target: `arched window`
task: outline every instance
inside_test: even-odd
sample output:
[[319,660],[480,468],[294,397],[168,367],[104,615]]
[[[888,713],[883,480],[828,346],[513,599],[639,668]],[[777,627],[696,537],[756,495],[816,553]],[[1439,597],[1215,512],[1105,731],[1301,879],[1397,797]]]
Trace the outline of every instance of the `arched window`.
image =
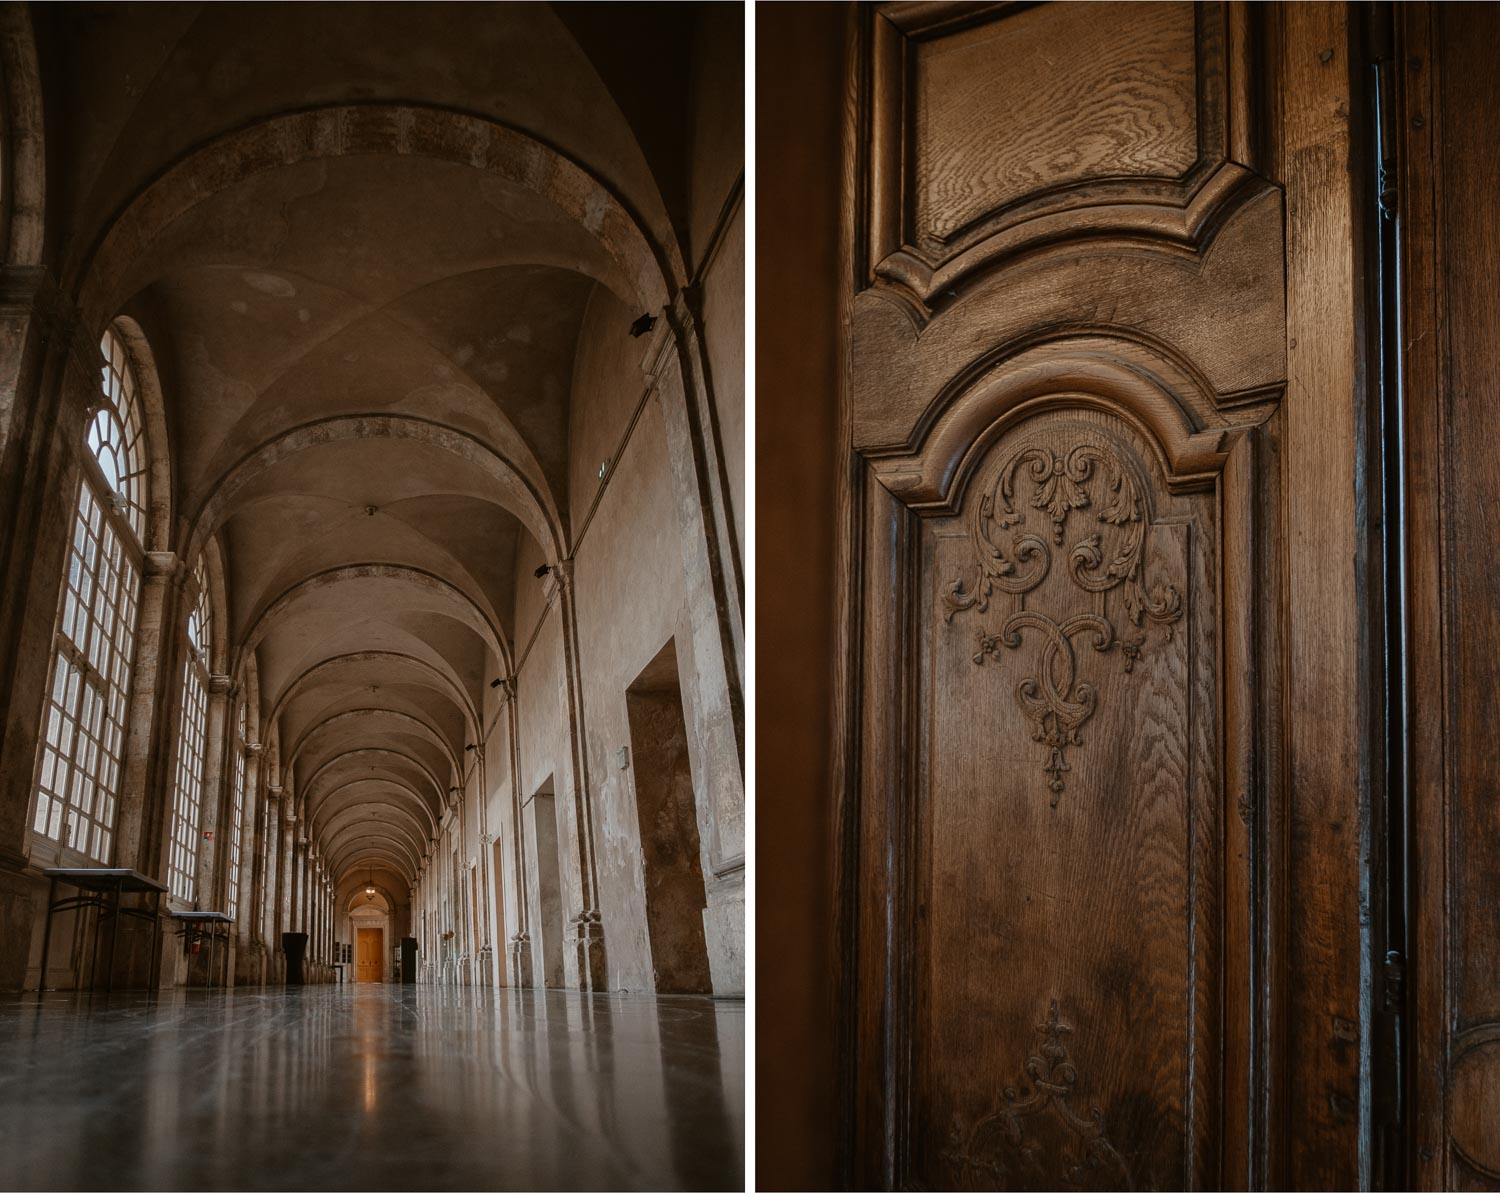
[[109,863],[117,817],[130,675],[133,667],[147,491],[147,458],[134,369],[117,335],[107,330],[100,347],[104,358],[100,408],[90,423],[75,513],[66,580],[61,595],[49,689],[39,750],[33,830],[40,837],[99,862]]
[[184,664],[182,713],[175,770],[173,826],[167,880],[172,894],[185,901],[193,900],[198,856],[198,841],[205,761],[207,699],[212,623],[206,566],[201,555],[193,570],[197,586],[196,602],[187,620],[188,651]]
[[123,514],[135,532],[137,540],[144,542],[145,534],[147,461],[135,377],[121,340],[112,332],[107,332],[101,344],[106,363],[103,373],[103,388],[107,402],[97,412],[90,426],[88,441],[112,495],[111,500],[116,512]]
[[241,823],[244,807],[248,742],[248,726],[247,703],[242,700],[239,709],[234,747],[234,767],[232,821],[229,836],[229,864],[227,868],[227,882],[226,911],[232,917],[237,916],[241,858]]

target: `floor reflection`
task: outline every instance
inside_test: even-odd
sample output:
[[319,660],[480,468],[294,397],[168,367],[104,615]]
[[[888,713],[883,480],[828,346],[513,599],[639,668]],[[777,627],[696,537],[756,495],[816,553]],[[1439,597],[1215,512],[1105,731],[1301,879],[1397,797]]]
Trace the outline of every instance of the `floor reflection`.
[[743,1188],[744,1005],[699,998],[647,998],[369,984],[250,992],[179,991],[157,999],[144,994],[28,996],[0,1001],[0,1165],[6,1188],[410,1189]]

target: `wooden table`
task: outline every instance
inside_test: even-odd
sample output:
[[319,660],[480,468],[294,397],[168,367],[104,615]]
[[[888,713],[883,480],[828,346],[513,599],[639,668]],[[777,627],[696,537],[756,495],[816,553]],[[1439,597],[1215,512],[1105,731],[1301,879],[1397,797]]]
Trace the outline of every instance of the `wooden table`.
[[[96,977],[98,942],[101,920],[107,916],[114,920],[108,952],[105,991],[112,989],[115,951],[121,917],[128,916],[148,921],[152,926],[152,946],[147,988],[157,989],[157,960],[160,941],[160,899],[167,890],[166,884],[132,869],[100,867],[53,867],[42,870],[49,879],[49,891],[38,985],[38,998],[46,988],[52,916],[60,911],[94,909],[94,941],[90,967],[91,987]],[[152,908],[121,908],[120,898],[123,893],[137,893],[154,897]],[[81,894],[58,900],[56,890],[59,883],[74,886]],[[75,989],[81,988],[75,978]]]
[[186,937],[190,944],[194,938],[206,938],[210,943],[209,963],[206,967],[204,987],[212,986],[214,947],[222,943],[223,965],[222,984],[227,987],[228,983],[227,965],[229,952],[229,930],[235,921],[227,913],[216,911],[185,910],[168,912],[173,921],[182,925],[177,934]]

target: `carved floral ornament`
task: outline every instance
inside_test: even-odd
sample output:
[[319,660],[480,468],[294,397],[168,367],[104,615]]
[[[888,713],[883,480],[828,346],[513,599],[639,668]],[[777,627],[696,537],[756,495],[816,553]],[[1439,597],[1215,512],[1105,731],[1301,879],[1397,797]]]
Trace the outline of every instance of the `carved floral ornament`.
[[[1183,613],[1179,588],[1159,581],[1147,589],[1143,565],[1147,502],[1135,473],[1103,435],[1092,435],[1059,452],[1033,441],[1020,445],[1006,457],[975,508],[969,531],[977,562],[977,573],[952,579],[942,594],[945,623],[970,608],[985,613],[996,590],[1018,597],[1018,606],[993,633],[980,629],[974,664],[1003,660],[1005,649],[1020,649],[1026,629],[1042,638],[1033,673],[1017,683],[1016,701],[1033,726],[1032,738],[1046,747],[1045,772],[1055,808],[1063,790],[1067,747],[1083,744],[1080,729],[1097,708],[1098,693],[1093,684],[1079,680],[1074,640],[1082,636],[1099,654],[1119,648],[1125,673],[1130,673],[1146,642],[1145,623],[1164,625],[1169,639]],[[1060,618],[1025,605],[1025,596],[1039,587],[1053,565],[1053,547],[1063,547],[1071,513],[1091,510],[1097,530],[1073,541],[1065,557],[1068,574],[1079,589],[1096,598],[1092,609]],[[1118,591],[1128,628],[1122,633],[1108,615],[1107,594]],[[1050,520],[1051,546],[1036,530],[1038,518],[1028,523],[1027,505]],[[1017,479],[1025,475],[1034,486],[1029,502],[1017,502]]]
[[[1040,1040],[1023,1065],[1030,1088],[1004,1087],[1001,1105],[969,1126],[955,1115],[941,1156],[949,1165],[955,1188],[1011,1188],[1018,1182],[1030,1187],[1053,1187],[1134,1189],[1127,1163],[1106,1137],[1103,1111],[1096,1105],[1081,1113],[1071,1104],[1080,1077],[1064,1041],[1073,1029],[1061,1021],[1057,999],[1051,999],[1046,1021],[1035,1028]],[[1062,1153],[1040,1142],[1038,1128],[1049,1117],[1071,1143]],[[1059,1157],[1066,1168],[1060,1173],[1056,1170]]]

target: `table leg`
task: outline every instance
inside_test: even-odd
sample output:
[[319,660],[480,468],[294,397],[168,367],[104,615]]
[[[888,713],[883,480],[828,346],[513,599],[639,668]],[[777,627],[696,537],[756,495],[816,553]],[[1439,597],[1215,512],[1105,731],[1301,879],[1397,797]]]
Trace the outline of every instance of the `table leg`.
[[106,981],[106,992],[111,992],[117,941],[122,925],[120,905],[121,895],[121,884],[117,883],[114,893],[114,900],[111,937],[108,951]]
[[[97,988],[97,968],[99,937],[101,932],[102,914],[105,904],[105,899],[102,891],[90,905],[94,911],[92,941],[90,957],[90,992]],[[81,987],[81,963],[80,970],[75,979],[75,988]],[[78,918],[80,928],[86,916],[86,911],[80,914]]]
[[49,880],[49,888],[46,915],[44,925],[44,935],[38,983],[38,1000],[44,994],[50,948],[50,934],[57,879],[54,877]]
[[155,993],[159,991],[159,959],[161,940],[160,901],[161,891],[153,891],[153,907],[150,958],[148,976],[148,992]]

